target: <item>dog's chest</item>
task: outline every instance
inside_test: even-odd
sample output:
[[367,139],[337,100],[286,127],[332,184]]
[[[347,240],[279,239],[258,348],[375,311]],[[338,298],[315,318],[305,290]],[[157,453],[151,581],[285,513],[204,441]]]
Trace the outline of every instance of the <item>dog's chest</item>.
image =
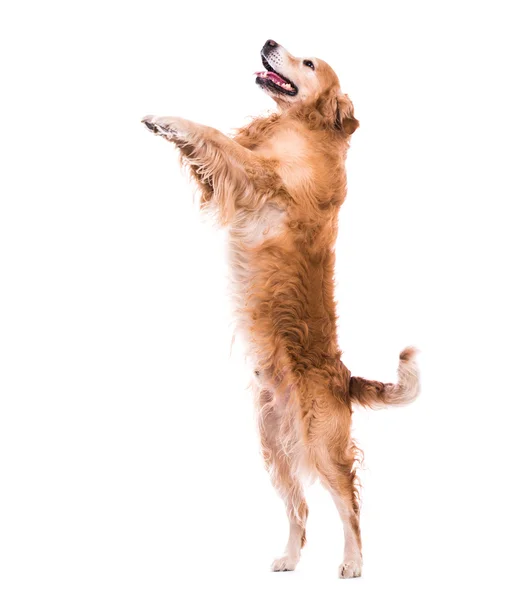
[[294,129],[282,129],[275,133],[254,150],[257,154],[273,160],[277,163],[276,171],[283,181],[287,189],[295,193],[296,189],[302,186],[306,187],[310,182],[313,172],[310,146],[304,136]]
[[[269,287],[270,278],[285,267],[277,262],[282,253],[274,251],[274,247],[287,248],[291,243],[288,224],[289,216],[287,207],[281,208],[281,200],[276,201],[271,197],[258,210],[250,211],[242,209],[236,215],[228,231],[228,256],[232,285],[232,298],[237,330],[246,346],[248,355],[259,365],[262,361],[262,329],[258,337],[254,336],[255,318],[260,303],[269,301],[273,289]],[[298,185],[305,185],[312,175],[305,140],[296,131],[278,131],[253,152],[275,161],[277,171],[288,189],[292,190]]]

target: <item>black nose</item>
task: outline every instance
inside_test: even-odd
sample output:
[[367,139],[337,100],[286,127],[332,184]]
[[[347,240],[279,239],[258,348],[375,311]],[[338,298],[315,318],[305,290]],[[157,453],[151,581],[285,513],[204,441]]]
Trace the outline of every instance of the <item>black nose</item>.
[[274,48],[278,46],[278,43],[271,39],[270,39],[265,43],[265,47]]

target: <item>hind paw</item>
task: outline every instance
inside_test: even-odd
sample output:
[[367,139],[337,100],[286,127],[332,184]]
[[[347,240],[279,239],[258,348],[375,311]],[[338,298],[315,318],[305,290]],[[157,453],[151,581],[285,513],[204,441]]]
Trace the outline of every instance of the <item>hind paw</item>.
[[271,566],[271,570],[275,572],[288,571],[293,571],[298,563],[298,559],[294,559],[286,555],[273,561]]
[[362,560],[360,559],[342,563],[339,568],[339,574],[338,572],[340,578],[353,578],[360,577],[362,572]]

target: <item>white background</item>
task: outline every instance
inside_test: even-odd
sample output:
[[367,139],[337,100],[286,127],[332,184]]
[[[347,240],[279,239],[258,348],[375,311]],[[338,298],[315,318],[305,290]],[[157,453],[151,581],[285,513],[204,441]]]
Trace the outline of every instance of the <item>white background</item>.
[[[0,254],[0,595],[2,599],[287,598],[527,598],[527,477],[528,357],[527,231],[529,110],[527,21],[520,2],[173,2],[23,2],[4,4],[0,20],[2,94]],[[389,381],[394,378],[399,351],[407,344],[418,345],[424,392],[414,405],[400,410],[354,413],[353,433],[366,452],[363,497],[364,576],[358,580],[337,580],[342,548],[341,526],[332,502],[318,484],[309,489],[308,542],[297,572],[273,574],[267,568],[286,543],[287,521],[261,462],[247,377],[237,344],[230,359],[231,332],[221,234],[202,222],[172,146],[145,131],[139,121],[147,113],[180,115],[228,131],[274,105],[253,83],[262,44],[271,36],[297,55],[319,56],[333,65],[354,102],[361,126],[352,139],[348,162],[349,194],[341,214],[336,280],[344,361],[357,375]]]

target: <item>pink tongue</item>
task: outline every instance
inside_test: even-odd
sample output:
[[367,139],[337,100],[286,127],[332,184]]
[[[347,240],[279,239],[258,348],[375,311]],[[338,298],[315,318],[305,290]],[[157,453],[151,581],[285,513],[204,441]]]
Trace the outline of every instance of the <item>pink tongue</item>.
[[286,83],[286,81],[278,75],[272,72],[268,72],[268,78],[271,79],[276,83],[281,85],[282,83]]
[[261,77],[272,80],[275,83],[280,85],[284,83],[286,83],[286,81],[278,75],[277,74],[270,71],[266,71],[262,72],[259,72],[255,74]]

